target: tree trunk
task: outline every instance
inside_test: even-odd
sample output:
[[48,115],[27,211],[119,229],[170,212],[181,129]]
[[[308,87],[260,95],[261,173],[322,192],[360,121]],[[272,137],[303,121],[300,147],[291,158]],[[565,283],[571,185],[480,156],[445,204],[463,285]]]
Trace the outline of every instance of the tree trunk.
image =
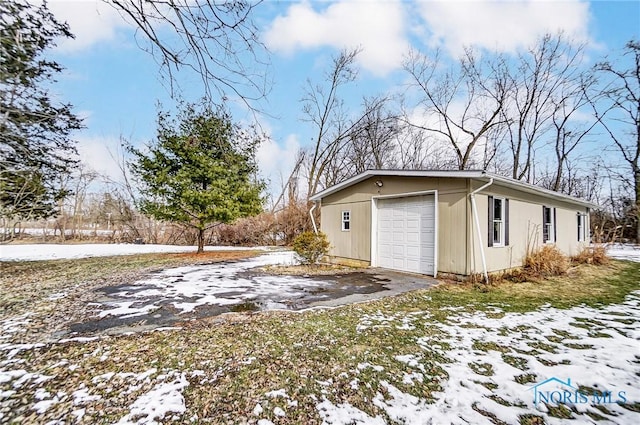
[[204,252],[204,233],[205,233],[204,229],[198,229],[198,248],[197,253],[199,254]]
[[558,161],[557,166],[555,177],[553,183],[551,187],[551,190],[556,191],[556,192],[560,190],[560,188],[562,180],[562,174],[564,162],[564,158],[558,157]]

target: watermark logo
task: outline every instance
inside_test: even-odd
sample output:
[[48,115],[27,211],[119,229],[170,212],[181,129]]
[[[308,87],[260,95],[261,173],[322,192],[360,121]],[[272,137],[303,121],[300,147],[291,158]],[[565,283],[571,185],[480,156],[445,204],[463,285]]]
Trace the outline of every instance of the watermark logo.
[[620,404],[624,404],[627,400],[625,391],[619,391],[615,393],[611,391],[585,390],[572,385],[570,377],[564,381],[555,377],[551,377],[527,389],[534,392],[534,405],[537,406],[539,402],[550,404],[608,404],[613,403]]

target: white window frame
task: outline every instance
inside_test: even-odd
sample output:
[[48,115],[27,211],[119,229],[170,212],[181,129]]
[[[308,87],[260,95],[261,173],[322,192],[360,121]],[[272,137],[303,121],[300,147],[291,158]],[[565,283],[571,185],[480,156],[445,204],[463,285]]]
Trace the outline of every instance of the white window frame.
[[586,227],[587,221],[587,215],[583,213],[579,213],[578,212],[577,217],[578,242],[585,242],[587,239]]
[[[543,230],[543,242],[548,244],[552,244],[556,243],[555,232],[555,226],[556,224],[554,218],[555,218],[554,207],[543,206],[543,224],[542,222]],[[549,223],[545,222],[546,218],[546,214],[544,214],[545,210],[549,210],[550,219]],[[547,225],[548,227],[548,239],[544,242],[544,232]]]
[[351,211],[349,210],[344,210],[342,211],[341,212],[341,230],[347,232],[351,230]]
[[[505,219],[505,210],[506,198],[494,197],[493,200],[492,210],[494,211],[494,215],[492,225],[493,247],[505,247],[505,226],[506,228]],[[500,201],[500,211],[501,217],[498,221],[495,216],[495,205],[496,201]],[[498,232],[498,236],[499,240],[495,240],[495,229],[496,223],[500,223],[500,231]]]

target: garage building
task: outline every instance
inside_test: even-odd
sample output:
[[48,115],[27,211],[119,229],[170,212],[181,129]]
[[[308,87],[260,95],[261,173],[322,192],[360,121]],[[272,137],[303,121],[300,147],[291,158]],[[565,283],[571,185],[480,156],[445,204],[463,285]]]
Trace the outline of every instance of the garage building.
[[589,244],[589,210],[598,206],[582,200],[518,181],[482,171],[417,171],[369,170],[310,197],[321,209],[321,230],[326,233],[331,244],[330,260],[337,263],[366,265],[435,276],[439,273],[462,275],[497,272],[521,266],[527,252],[551,243],[567,255],[575,255]]

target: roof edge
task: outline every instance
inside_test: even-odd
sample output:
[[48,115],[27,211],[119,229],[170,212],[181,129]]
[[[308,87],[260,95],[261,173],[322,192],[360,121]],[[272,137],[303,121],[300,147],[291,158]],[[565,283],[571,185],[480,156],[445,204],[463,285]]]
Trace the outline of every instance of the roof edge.
[[421,177],[446,177],[469,178],[479,178],[486,174],[482,171],[478,170],[416,170],[367,170],[355,176],[341,182],[311,196],[309,200],[314,201],[318,201],[325,197],[373,176],[388,176]]
[[375,176],[421,177],[444,178],[461,178],[480,179],[487,181],[491,179],[505,186],[511,187],[531,193],[537,194],[595,209],[600,208],[598,205],[578,198],[550,190],[528,183],[512,179],[495,174],[479,170],[367,170],[359,174],[344,181],[323,190],[315,194],[308,199],[311,201],[316,202],[343,189]]

